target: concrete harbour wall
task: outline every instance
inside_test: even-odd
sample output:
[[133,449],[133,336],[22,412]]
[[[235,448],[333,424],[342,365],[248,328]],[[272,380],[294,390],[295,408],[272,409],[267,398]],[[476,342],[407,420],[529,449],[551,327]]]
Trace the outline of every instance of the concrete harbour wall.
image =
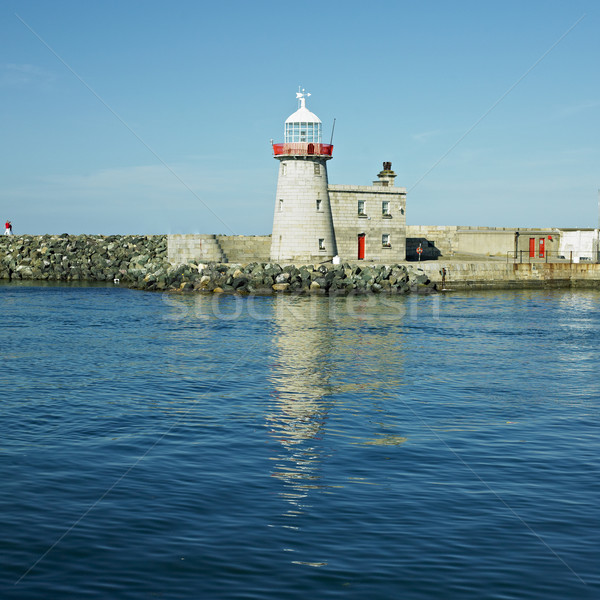
[[426,274],[429,279],[437,285],[438,289],[442,289],[442,273],[445,269],[445,288],[453,290],[511,289],[584,287],[589,288],[600,288],[600,264],[536,263],[515,264],[511,262],[495,261],[468,262],[439,260],[434,262],[421,262],[417,271]]
[[173,265],[192,263],[205,263],[209,262],[232,263],[269,262],[271,243],[271,236],[233,236],[202,234],[172,234],[167,236],[168,260]]
[[560,230],[556,228],[510,228],[488,227],[444,226],[416,226],[412,225],[406,227],[407,246],[407,260],[414,260],[417,256],[415,251],[420,242],[424,250],[422,259],[434,259],[440,256],[451,257],[457,255],[472,255],[505,257],[517,250],[528,252],[531,237],[535,240],[535,248],[539,252],[539,240],[544,239],[544,251],[557,255],[560,243]]

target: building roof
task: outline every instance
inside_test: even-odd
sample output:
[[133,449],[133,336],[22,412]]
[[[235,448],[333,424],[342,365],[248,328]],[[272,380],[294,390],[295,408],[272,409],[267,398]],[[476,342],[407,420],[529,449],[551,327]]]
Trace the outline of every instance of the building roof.
[[298,122],[309,123],[321,123],[321,121],[315,114],[308,110],[305,106],[301,106],[300,108],[286,119],[285,123],[294,123]]

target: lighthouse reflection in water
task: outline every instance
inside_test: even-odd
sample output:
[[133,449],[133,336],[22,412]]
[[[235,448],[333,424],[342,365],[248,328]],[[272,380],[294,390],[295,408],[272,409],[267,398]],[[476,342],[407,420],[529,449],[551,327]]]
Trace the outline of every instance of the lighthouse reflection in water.
[[[282,527],[297,528],[293,518],[302,514],[311,504],[311,494],[331,493],[332,489],[359,483],[368,483],[368,477],[358,477],[335,482],[335,447],[344,444],[360,446],[378,444],[398,444],[405,440],[387,419],[383,408],[379,412],[373,436],[364,437],[363,412],[378,411],[377,405],[397,387],[403,372],[403,349],[394,330],[384,316],[385,306],[371,298],[298,298],[282,301],[274,312],[273,363],[269,378],[272,384],[271,409],[266,416],[269,435],[279,443],[279,449],[271,459],[273,463],[272,475],[282,480],[283,488],[278,494],[290,504],[283,516],[291,518],[281,523]],[[395,311],[406,312],[406,303],[393,302]],[[339,373],[354,373],[351,379],[340,379]],[[327,470],[327,484],[323,483],[323,470]],[[344,399],[342,404],[335,402],[341,393]],[[368,406],[364,405],[366,393]]]

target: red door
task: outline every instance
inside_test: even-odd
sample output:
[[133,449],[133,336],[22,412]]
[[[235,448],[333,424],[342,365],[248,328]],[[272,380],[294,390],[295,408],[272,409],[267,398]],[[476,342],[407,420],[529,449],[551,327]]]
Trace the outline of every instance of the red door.
[[539,258],[544,258],[545,256],[545,238],[540,238],[539,241]]
[[358,235],[358,259],[361,260],[365,258],[365,234],[363,233]]
[[529,256],[530,258],[534,258],[535,256],[535,249],[536,251],[535,244],[535,238],[529,238]]

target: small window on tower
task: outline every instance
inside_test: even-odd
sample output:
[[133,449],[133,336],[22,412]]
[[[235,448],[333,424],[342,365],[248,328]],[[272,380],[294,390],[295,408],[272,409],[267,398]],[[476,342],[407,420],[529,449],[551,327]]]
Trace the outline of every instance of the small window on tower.
[[283,212],[283,201],[284,203],[283,199],[280,199],[279,202],[279,212]]
[[315,163],[314,166],[314,174],[317,175],[321,175],[321,173],[320,164]]
[[366,215],[365,208],[365,201],[361,201],[363,200],[359,201],[358,202],[358,215],[360,216],[364,216]]
[[390,234],[382,234],[382,246],[387,248],[391,248]]
[[325,245],[324,240],[323,238],[319,238],[318,243],[319,250],[325,250]]
[[382,215],[385,216],[391,216],[390,209],[390,202],[388,201],[383,201],[382,204]]
[[281,168],[282,175],[286,176],[287,167],[288,166],[284,163],[282,163]]
[[317,211],[321,211],[322,209],[322,201],[321,199],[317,199],[316,202],[316,207]]

